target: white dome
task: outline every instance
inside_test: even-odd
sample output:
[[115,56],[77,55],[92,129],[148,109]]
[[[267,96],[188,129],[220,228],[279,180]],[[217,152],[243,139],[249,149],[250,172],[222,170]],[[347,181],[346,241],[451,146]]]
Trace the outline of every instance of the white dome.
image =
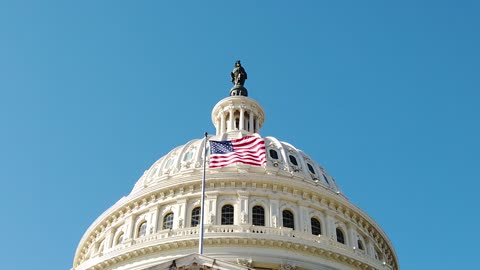
[[[300,270],[337,269],[374,269],[399,270],[398,261],[393,247],[385,233],[370,217],[341,194],[333,178],[304,152],[285,142],[280,141],[273,137],[264,137],[266,152],[266,162],[261,166],[235,164],[215,169],[206,169],[204,251],[202,256],[195,255],[199,244],[199,214],[201,202],[205,139],[196,139],[174,149],[154,163],[140,178],[128,196],[124,197],[102,214],[86,231],[77,248],[72,270],[97,270],[108,269],[127,270],[160,269],[183,262],[181,269],[191,269],[184,265],[196,264],[195,260],[201,260],[205,264],[212,262],[212,266],[193,269],[268,269],[275,270],[296,269]],[[238,139],[248,135],[258,136],[265,119],[263,108],[254,100],[242,95],[246,90],[219,101],[212,111],[212,121],[216,128],[216,134],[208,139],[220,141]],[[222,267],[212,267],[216,260],[222,261]]]
[[[302,151],[285,142],[282,142],[273,137],[264,137],[267,155],[267,163],[261,168],[253,167],[240,164],[219,169],[208,170],[208,174],[214,174],[218,172],[226,172],[235,173],[247,171],[254,174],[261,174],[268,175],[283,176],[311,182],[322,188],[326,188],[334,192],[339,193],[340,191],[336,185],[335,180],[327,173],[323,167],[318,164]],[[143,175],[137,182],[133,188],[132,193],[140,192],[142,189],[161,184],[162,181],[174,177],[191,174],[197,174],[203,170],[203,159],[204,139],[198,139],[190,141],[184,145],[175,148],[155,162]],[[241,137],[241,133],[237,131],[225,134],[230,138],[235,137]],[[215,140],[221,140],[226,136],[212,136],[208,139]],[[207,164],[209,160],[207,155]]]

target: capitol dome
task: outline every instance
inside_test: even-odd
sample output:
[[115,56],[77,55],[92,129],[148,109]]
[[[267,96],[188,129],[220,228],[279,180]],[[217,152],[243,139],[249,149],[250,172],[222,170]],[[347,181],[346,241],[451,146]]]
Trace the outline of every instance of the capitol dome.
[[[259,132],[265,120],[264,110],[255,100],[248,97],[248,93],[242,85],[235,85],[228,97],[218,102],[212,110],[212,121],[216,129],[216,134],[193,140],[175,148],[155,162],[138,180],[129,194],[121,199],[95,220],[82,237],[76,251],[72,269],[77,270],[123,269],[127,270],[148,269],[299,269],[378,269],[399,270],[398,260],[391,242],[379,226],[364,212],[349,201],[342,193],[333,177],[306,153],[292,145],[269,136],[262,137]],[[210,155],[204,156],[205,150],[209,153],[210,141],[233,141],[248,136],[261,138],[265,146],[265,161],[259,167],[238,162],[218,168],[209,168]],[[202,181],[205,172],[203,235],[201,231]],[[198,247],[201,241],[203,246],[201,255]]]

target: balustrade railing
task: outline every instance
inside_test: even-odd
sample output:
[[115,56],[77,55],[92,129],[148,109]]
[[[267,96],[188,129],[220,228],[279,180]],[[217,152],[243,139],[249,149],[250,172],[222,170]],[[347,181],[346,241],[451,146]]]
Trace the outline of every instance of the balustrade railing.
[[[317,245],[320,247],[332,246],[345,253],[349,253],[375,264],[380,263],[367,255],[365,251],[351,248],[346,245],[337,242],[333,239],[322,235],[313,235],[309,233],[294,230],[290,228],[279,227],[279,228],[249,225],[205,225],[205,239],[210,236],[215,237],[215,234],[236,234],[241,237],[242,234],[259,234],[258,237],[276,239],[280,240],[284,237],[291,238],[290,241],[298,242],[305,245],[309,242],[313,245]],[[198,237],[200,230],[200,226],[192,227],[173,229],[163,230],[134,239],[128,239],[123,242],[113,246],[105,250],[102,255],[112,255],[130,247],[134,248],[135,245],[152,241],[173,240],[176,238],[185,238]],[[95,254],[95,259],[102,256],[99,254]]]

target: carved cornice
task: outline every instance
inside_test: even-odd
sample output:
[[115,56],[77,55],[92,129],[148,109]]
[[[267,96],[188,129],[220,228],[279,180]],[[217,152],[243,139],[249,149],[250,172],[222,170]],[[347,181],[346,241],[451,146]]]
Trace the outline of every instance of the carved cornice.
[[[308,255],[314,255],[320,259],[326,259],[334,261],[338,263],[354,266],[363,269],[383,269],[384,265],[380,261],[376,261],[345,246],[325,237],[314,241],[307,241],[298,234],[289,236],[288,239],[282,238],[268,237],[268,235],[260,234],[264,238],[250,238],[251,232],[233,233],[228,237],[219,237],[214,233],[210,232],[205,235],[204,245],[207,255],[209,247],[222,247],[231,248],[236,250],[243,247],[268,247],[269,250],[276,249]],[[101,270],[127,261],[132,258],[141,259],[142,256],[148,256],[165,251],[192,249],[196,249],[198,245],[198,235],[182,236],[175,236],[173,231],[170,237],[157,239],[151,238],[138,243],[107,252],[100,257],[92,258],[73,268],[75,270]],[[280,268],[283,269],[296,269],[295,265],[285,262],[279,267],[295,267],[293,268]],[[241,262],[247,262],[252,260],[242,259]],[[280,231],[283,229],[275,229]],[[394,267],[391,269],[398,269]]]

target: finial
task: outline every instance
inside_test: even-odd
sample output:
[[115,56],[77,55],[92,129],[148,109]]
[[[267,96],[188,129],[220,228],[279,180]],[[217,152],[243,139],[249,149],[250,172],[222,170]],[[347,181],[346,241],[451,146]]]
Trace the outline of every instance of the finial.
[[240,60],[237,60],[231,73],[231,80],[234,85],[235,86],[231,89],[230,94],[232,96],[237,95],[244,96],[248,96],[248,94],[247,90],[244,86],[245,81],[247,78],[247,74],[245,70],[242,66]]

